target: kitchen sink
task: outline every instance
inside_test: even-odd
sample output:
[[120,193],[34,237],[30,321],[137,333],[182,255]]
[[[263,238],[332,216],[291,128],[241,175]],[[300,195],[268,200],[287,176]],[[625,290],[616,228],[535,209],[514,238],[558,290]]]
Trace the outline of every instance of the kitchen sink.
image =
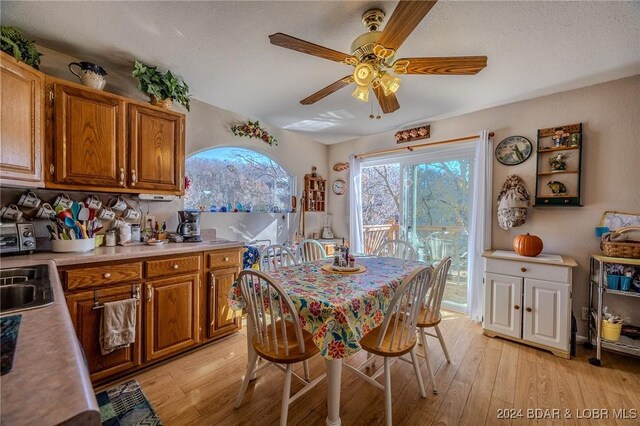
[[37,265],[33,266],[20,268],[10,268],[0,269],[0,314],[4,314],[42,307],[53,303],[54,299],[48,272],[49,270],[48,265]]

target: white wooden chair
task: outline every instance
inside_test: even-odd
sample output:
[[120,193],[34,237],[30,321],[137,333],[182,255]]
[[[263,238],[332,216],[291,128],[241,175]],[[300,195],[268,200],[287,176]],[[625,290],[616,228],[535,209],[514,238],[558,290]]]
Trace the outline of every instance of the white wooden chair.
[[327,257],[326,251],[322,245],[318,241],[310,239],[311,240],[303,240],[300,244],[299,248],[300,258],[303,263],[307,263],[316,260],[322,259]]
[[[235,403],[235,408],[239,408],[251,378],[258,371],[271,364],[279,368],[285,372],[285,380],[282,399],[280,425],[286,426],[289,405],[309,391],[323,380],[327,376],[323,374],[310,383],[297,375],[293,370],[293,364],[307,360],[319,352],[318,347],[312,342],[312,334],[302,329],[297,310],[290,298],[267,274],[254,270],[248,269],[240,272],[238,280],[250,319],[250,323],[254,330],[252,344],[255,352],[250,353],[248,367]],[[292,376],[299,380],[305,386],[291,398],[290,389]],[[258,368],[258,356],[268,362]]]
[[418,260],[418,256],[416,251],[412,245],[408,242],[403,240],[390,240],[384,242],[379,248],[376,252],[376,256],[391,257],[406,260]]
[[[360,366],[354,367],[345,363],[345,367],[357,375],[385,392],[385,417],[387,426],[392,424],[391,369],[392,361],[400,359],[413,365],[422,397],[427,398],[416,353],[416,326],[418,319],[418,315],[430,283],[433,269],[429,265],[417,269],[406,278],[397,289],[381,324],[366,335],[359,342],[362,348],[370,354],[377,355],[384,357],[384,366],[370,376],[360,371],[374,363],[375,358],[369,357]],[[384,385],[375,380],[384,372]],[[410,354],[410,360],[403,357],[406,353]]]
[[296,265],[297,263],[296,257],[291,250],[283,245],[275,244],[267,247],[262,251],[259,262],[260,270],[267,272],[278,269],[282,267]]
[[[422,305],[418,319],[417,326],[423,348],[423,352],[422,356],[425,358],[428,371],[432,386],[433,393],[437,394],[432,367],[428,356],[427,335],[438,338],[448,364],[450,359],[446,345],[439,327],[441,320],[441,304],[447,276],[452,261],[451,257],[447,257],[438,264],[432,276],[429,294],[425,299]],[[429,333],[424,330],[430,328],[434,328],[436,334]]]

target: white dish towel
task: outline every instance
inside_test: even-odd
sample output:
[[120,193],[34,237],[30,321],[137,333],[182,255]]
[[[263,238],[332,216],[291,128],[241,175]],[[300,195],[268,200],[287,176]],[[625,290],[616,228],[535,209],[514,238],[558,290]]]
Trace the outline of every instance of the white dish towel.
[[136,321],[137,299],[133,298],[124,300],[112,302],[105,302],[101,319],[100,336],[101,355],[105,355],[118,349],[126,347],[135,342],[136,334]]

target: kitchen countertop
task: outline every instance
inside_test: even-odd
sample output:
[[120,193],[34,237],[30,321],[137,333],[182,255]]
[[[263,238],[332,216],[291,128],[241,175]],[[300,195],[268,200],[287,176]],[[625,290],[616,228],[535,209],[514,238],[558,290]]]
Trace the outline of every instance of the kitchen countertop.
[[138,244],[125,246],[105,247],[100,247],[88,252],[63,253],[43,252],[11,258],[12,259],[30,261],[43,261],[53,260],[57,266],[75,265],[99,262],[116,261],[126,259],[151,257],[225,249],[233,249],[242,247],[244,243],[239,241],[235,241],[218,239],[219,240],[205,241],[197,243],[169,243],[158,246],[151,246],[143,244]]
[[89,376],[66,305],[62,288],[54,262],[27,258],[23,256],[1,260],[3,268],[28,266],[38,264],[47,264],[49,268],[49,275],[54,296],[53,305],[6,315],[22,314],[22,318],[19,330],[13,368],[0,378],[1,424],[12,425],[56,424],[61,423],[79,425],[100,425],[100,413]]

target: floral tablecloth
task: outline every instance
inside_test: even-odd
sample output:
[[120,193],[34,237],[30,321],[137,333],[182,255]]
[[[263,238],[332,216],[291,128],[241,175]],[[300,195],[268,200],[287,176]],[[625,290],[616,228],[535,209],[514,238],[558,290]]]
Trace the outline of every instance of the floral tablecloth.
[[[418,267],[424,266],[424,263],[391,258],[375,257],[357,258],[357,262],[366,266],[368,271],[358,274],[346,274],[328,273],[320,268],[328,259],[297,266],[286,267],[269,273],[276,283],[280,284],[290,297],[297,308],[303,328],[313,334],[313,340],[325,358],[336,359],[348,357],[360,350],[359,340],[370,331],[381,324],[383,317],[396,289],[405,277]],[[239,286],[235,282],[229,293],[229,306],[236,311],[245,307]]]

